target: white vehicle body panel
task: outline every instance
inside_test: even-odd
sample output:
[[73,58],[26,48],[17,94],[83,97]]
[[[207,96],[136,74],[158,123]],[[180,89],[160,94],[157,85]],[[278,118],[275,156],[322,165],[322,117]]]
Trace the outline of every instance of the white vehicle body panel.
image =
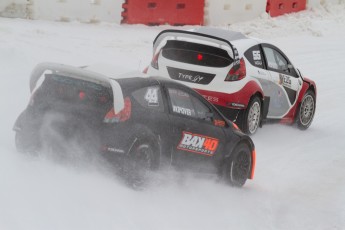
[[[158,69],[149,66],[148,70],[148,74],[161,76],[171,78],[171,74],[169,74],[168,68],[174,68],[182,71],[176,73],[175,80],[179,80],[189,87],[199,90],[228,94],[238,93],[250,82],[255,82],[263,93],[263,97],[270,97],[271,99],[268,109],[267,118],[279,119],[284,117],[296,102],[301,88],[302,80],[298,75],[298,77],[290,76],[289,73],[280,73],[259,67],[251,64],[244,53],[249,49],[256,45],[260,45],[264,42],[259,39],[247,37],[240,33],[229,31],[202,27],[191,31],[199,34],[194,34],[179,32],[169,32],[158,35],[154,43],[154,47],[153,51],[154,55],[158,55]],[[239,61],[242,57],[245,62],[246,70],[246,77],[237,81],[225,81],[226,76],[234,65],[234,62],[225,67],[216,67],[193,64],[190,64],[185,62],[172,60],[164,57],[161,51],[168,40],[177,40],[191,42],[201,44],[205,44],[226,50],[231,58],[234,58],[233,49],[237,50]],[[201,84],[198,72],[202,73],[216,75],[211,82],[207,84]],[[259,61],[265,62],[265,60],[260,60],[265,58],[263,50],[257,50],[259,56]],[[190,76],[182,72],[192,71],[195,76]],[[282,77],[287,79],[288,84],[281,81]],[[292,90],[296,92],[294,100],[291,99],[293,96]],[[220,40],[215,39],[214,37],[220,38]],[[221,40],[227,40],[227,43]],[[187,82],[184,78],[188,78]]]

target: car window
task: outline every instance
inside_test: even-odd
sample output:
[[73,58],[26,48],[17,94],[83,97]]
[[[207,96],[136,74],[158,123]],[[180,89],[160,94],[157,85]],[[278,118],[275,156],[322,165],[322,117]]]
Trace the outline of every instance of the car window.
[[170,60],[196,65],[214,67],[224,67],[228,66],[233,63],[233,59],[231,58],[226,50],[220,48],[207,45],[189,42],[173,40],[169,40],[162,50],[162,56]]
[[161,91],[159,86],[149,86],[151,87],[147,87],[139,89],[131,93],[133,97],[142,107],[163,112],[164,112],[164,108],[162,96]]
[[208,120],[211,121],[211,119],[210,115],[211,111],[209,107],[202,102],[197,98],[189,93],[179,89],[172,88],[168,88],[169,97],[171,102],[172,110],[173,113],[179,114],[187,116],[204,120]]
[[267,47],[263,47],[267,62],[268,68],[279,71],[279,72],[283,71],[286,72],[290,72],[289,70],[289,66],[288,62],[285,57],[284,57],[277,51],[271,48]]
[[244,54],[248,61],[254,66],[260,68],[264,68],[263,57],[259,45],[255,45],[247,50]]
[[209,107],[208,107],[202,102],[197,98],[193,96],[191,96],[194,107],[196,112],[196,116],[197,118],[206,120],[211,121],[211,117],[210,115],[211,111],[210,111]]

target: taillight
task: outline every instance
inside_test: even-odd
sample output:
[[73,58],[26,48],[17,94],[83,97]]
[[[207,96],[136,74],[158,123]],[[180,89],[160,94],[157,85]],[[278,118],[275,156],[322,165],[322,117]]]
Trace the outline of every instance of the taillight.
[[238,69],[236,71],[233,66],[230,70],[225,79],[225,81],[237,81],[243,79],[246,75],[246,69],[245,62],[243,58],[241,58],[240,61],[240,65]]
[[197,59],[198,61],[202,61],[203,59],[203,55],[199,53],[197,55]]
[[155,54],[151,62],[151,66],[156,69],[158,70],[159,69],[158,62],[158,58],[160,54],[161,51],[159,51],[159,52]]
[[128,96],[124,100],[124,107],[120,112],[116,114],[113,107],[108,113],[107,113],[104,119],[104,123],[114,123],[123,122],[129,119],[131,115],[131,102]]

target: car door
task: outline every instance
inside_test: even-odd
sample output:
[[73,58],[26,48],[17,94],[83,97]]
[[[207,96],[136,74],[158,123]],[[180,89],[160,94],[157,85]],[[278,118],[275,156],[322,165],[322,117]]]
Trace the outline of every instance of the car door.
[[214,157],[221,153],[224,147],[225,139],[225,134],[223,127],[228,124],[214,113],[213,107],[209,105],[205,99],[194,91],[186,87],[175,84],[167,84],[165,87],[165,91],[168,99],[169,111],[169,117],[172,129],[172,161],[173,165],[184,168],[195,169],[199,171],[212,171],[216,170],[212,164]]
[[262,48],[265,58],[266,66],[272,80],[269,91],[265,92],[265,96],[270,96],[270,103],[267,118],[280,118],[284,117],[291,108],[297,101],[297,97],[301,88],[302,81],[289,60],[278,48],[272,45],[268,44],[262,44]]

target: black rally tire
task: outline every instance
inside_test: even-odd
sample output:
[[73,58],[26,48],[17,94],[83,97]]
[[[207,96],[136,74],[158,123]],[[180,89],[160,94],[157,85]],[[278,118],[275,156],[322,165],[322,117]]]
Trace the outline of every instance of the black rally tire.
[[249,176],[251,170],[252,160],[251,151],[250,147],[246,144],[245,143],[241,143],[234,149],[231,155],[228,159],[226,159],[224,171],[224,178],[227,183],[233,186],[240,187],[242,187],[245,183]]
[[261,100],[258,96],[254,96],[250,101],[248,106],[244,113],[243,112],[242,127],[242,131],[248,135],[252,135],[256,132],[259,127],[261,121],[262,109],[262,104]]
[[141,187],[145,185],[148,181],[151,172],[156,170],[158,167],[157,146],[151,141],[137,141],[132,148],[129,154],[125,158],[123,164],[123,172],[127,183],[134,187]]
[[316,104],[316,99],[315,94],[312,90],[308,90],[305,94],[299,107],[296,117],[296,121],[297,125],[300,130],[304,130],[308,129],[312,122],[315,114]]

